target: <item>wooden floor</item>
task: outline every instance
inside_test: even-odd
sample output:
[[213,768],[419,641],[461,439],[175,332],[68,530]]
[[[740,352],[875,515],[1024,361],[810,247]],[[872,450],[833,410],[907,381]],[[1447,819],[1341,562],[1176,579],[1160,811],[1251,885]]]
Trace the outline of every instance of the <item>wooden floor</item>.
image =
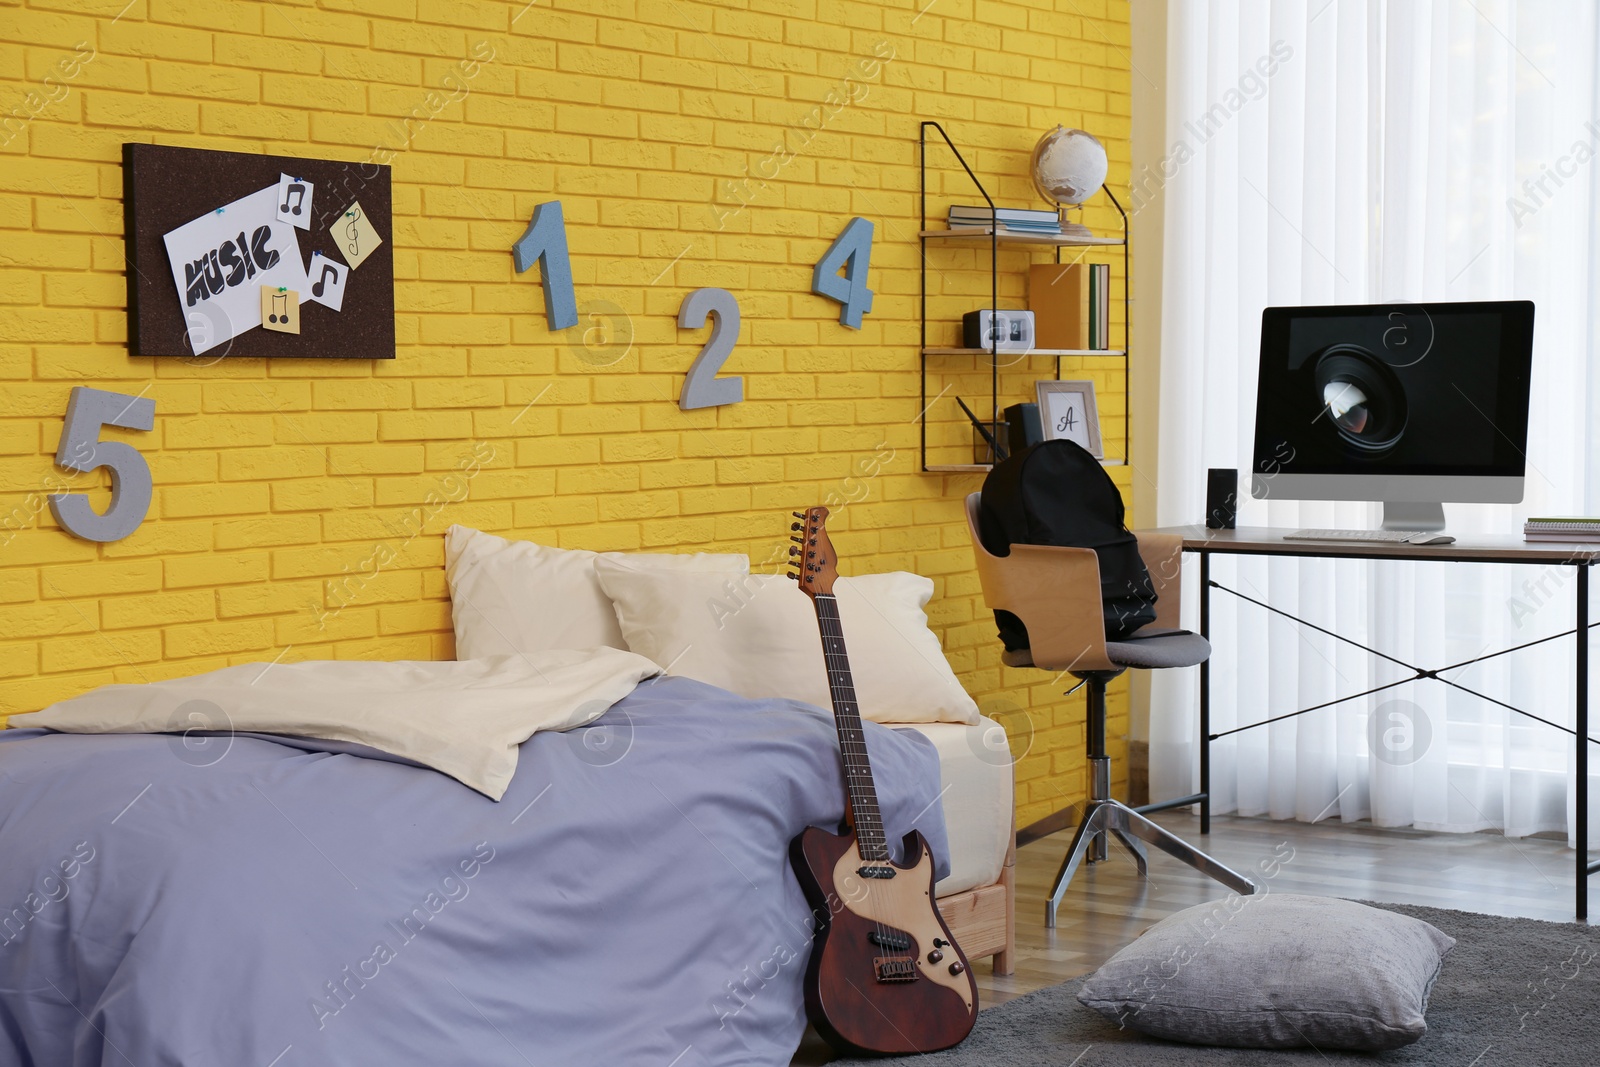
[[[1507,839],[1495,834],[1441,834],[1326,821],[1317,825],[1230,816],[1213,817],[1211,835],[1201,839],[1196,816],[1183,811],[1152,815],[1154,820],[1275,893],[1296,893],[1419,905],[1565,922],[1574,921],[1574,855],[1561,840],[1542,838]],[[1080,868],[1063,899],[1054,931],[1043,926],[1044,902],[1072,835],[1064,831],[1017,850],[1016,973],[996,978],[986,960],[973,967],[984,1008],[1089,973],[1154,923],[1187,907],[1228,896],[1228,890],[1152,848],[1148,879],[1140,879],[1130,857],[1113,841],[1109,860]],[[822,1064],[832,1057],[817,1035],[809,1029],[794,1064]],[[1600,874],[1591,879],[1590,909],[1600,909]],[[1264,877],[1261,865],[1277,858],[1276,875]]]
[[[1184,811],[1155,814],[1155,820],[1276,893],[1299,893],[1421,905],[1568,922],[1573,921],[1573,853],[1559,840],[1540,838],[1507,839],[1495,834],[1440,834],[1328,821],[1314,825],[1257,818],[1215,817],[1209,838],[1199,838],[1197,817]],[[1017,851],[1017,960],[1013,976],[993,977],[986,962],[975,966],[982,1002],[987,1006],[1088,973],[1158,920],[1190,906],[1227,896],[1228,890],[1152,848],[1148,879],[1140,879],[1130,857],[1113,842],[1107,862],[1080,868],[1063,899],[1055,931],[1043,927],[1044,901],[1072,835],[1060,832]],[[1274,877],[1263,877],[1260,864],[1285,856]],[[1591,909],[1600,908],[1600,877],[1592,878]]]

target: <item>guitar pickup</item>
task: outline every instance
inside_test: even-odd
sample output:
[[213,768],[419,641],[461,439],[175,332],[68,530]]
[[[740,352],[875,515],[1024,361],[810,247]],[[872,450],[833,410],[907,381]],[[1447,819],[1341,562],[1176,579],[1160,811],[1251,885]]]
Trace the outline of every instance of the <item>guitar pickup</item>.
[[868,940],[872,943],[886,949],[901,951],[909,950],[912,946],[911,938],[904,934],[876,930],[868,933]]
[[919,977],[914,957],[904,956],[876,957],[874,963],[877,980],[881,982],[903,982],[916,981]]
[[857,872],[862,878],[877,879],[891,879],[897,874],[893,866],[876,864],[867,864],[858,868]]

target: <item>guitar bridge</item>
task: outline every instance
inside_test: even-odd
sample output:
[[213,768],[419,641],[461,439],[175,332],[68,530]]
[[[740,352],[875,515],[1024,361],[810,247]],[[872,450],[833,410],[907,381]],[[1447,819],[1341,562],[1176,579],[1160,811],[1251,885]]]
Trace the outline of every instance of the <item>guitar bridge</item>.
[[873,879],[893,879],[897,872],[892,866],[884,864],[866,864],[857,869],[858,875],[864,878]]
[[877,957],[874,961],[877,980],[881,982],[906,982],[918,980],[919,976],[914,958],[907,956],[897,956],[893,957]]

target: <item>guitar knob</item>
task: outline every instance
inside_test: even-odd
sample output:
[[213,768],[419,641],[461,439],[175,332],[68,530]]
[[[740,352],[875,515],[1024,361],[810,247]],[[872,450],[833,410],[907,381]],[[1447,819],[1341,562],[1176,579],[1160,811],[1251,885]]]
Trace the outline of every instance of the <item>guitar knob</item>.
[[950,964],[948,969],[950,974],[954,975],[958,975],[964,972],[965,967],[959,960]]
[[944,957],[943,953],[936,949],[928,954],[927,959],[930,964],[938,964]]

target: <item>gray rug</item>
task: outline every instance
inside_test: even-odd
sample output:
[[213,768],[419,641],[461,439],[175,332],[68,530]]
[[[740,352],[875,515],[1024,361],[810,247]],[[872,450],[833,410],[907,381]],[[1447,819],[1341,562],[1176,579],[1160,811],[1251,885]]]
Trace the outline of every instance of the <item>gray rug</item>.
[[955,1049],[917,1059],[928,1067],[963,1067],[981,1065],[1076,1067],[1161,1067],[1167,1065],[1308,1067],[1358,1063],[1460,1067],[1594,1067],[1600,1063],[1600,936],[1593,927],[1402,905],[1372,905],[1423,919],[1458,940],[1434,987],[1427,1016],[1429,1031],[1418,1043],[1392,1052],[1372,1054],[1305,1049],[1273,1051],[1222,1049],[1168,1043],[1121,1029],[1074,999],[1082,978],[1033,993],[981,1012],[971,1037]]

